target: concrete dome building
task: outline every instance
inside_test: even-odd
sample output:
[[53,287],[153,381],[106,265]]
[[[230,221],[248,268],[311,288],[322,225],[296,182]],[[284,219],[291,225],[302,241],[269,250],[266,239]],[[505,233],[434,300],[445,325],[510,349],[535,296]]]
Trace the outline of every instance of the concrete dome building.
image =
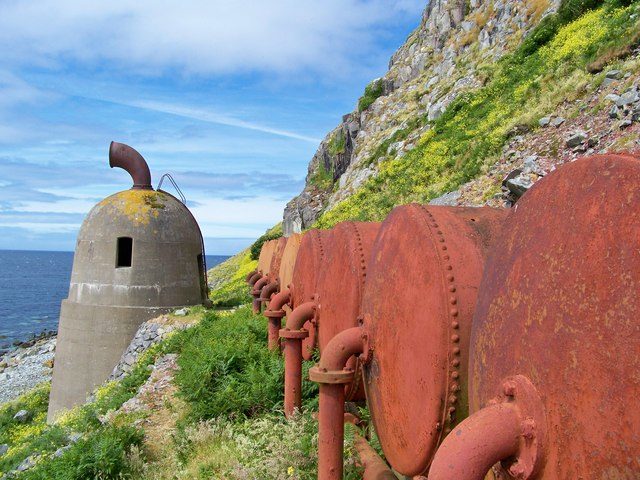
[[109,155],[110,166],[123,168],[131,174],[134,182],[132,189],[116,193],[100,202],[89,212],[78,234],[68,298],[62,302],[48,416],[50,421],[62,410],[84,402],[87,395],[98,385],[105,381],[127,347],[142,322],[182,306],[203,304],[209,301],[202,234],[195,219],[183,202],[168,193],[152,189],[149,168],[141,155],[130,147],[112,142]]

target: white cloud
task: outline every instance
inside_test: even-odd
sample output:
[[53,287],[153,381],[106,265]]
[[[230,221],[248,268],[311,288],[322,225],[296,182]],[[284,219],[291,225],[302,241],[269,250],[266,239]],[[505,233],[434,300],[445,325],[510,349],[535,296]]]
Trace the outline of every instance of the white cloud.
[[241,128],[304,141],[318,144],[320,139],[302,135],[289,131],[274,128],[243,120],[215,112],[182,105],[153,101],[143,101],[121,102],[111,101],[114,103],[125,105],[152,111],[174,115],[204,122]]
[[267,197],[256,197],[244,199],[231,200],[210,198],[194,198],[198,205],[191,209],[201,228],[205,237],[256,237],[262,234],[266,228],[282,220],[282,212],[286,202],[277,200]]
[[0,47],[5,61],[27,64],[54,65],[72,60],[103,67],[106,60],[124,69],[150,72],[176,67],[187,73],[223,73],[260,71],[290,73],[306,68],[328,74],[344,71],[353,55],[368,52],[376,45],[376,29],[405,15],[415,18],[427,2],[416,0],[393,1],[373,0],[286,0],[260,1],[194,0],[182,2],[162,2],[155,0],[88,2],[84,0],[33,0],[22,2],[0,2]]

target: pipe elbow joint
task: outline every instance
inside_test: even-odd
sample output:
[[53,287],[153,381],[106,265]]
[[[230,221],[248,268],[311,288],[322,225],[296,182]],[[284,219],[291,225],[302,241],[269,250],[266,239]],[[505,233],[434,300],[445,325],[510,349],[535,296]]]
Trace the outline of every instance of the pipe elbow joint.
[[287,318],[286,327],[287,330],[296,331],[302,330],[305,323],[313,319],[316,311],[316,304],[313,300],[302,304],[295,308]]
[[262,278],[262,274],[258,271],[257,271],[249,278],[248,283],[249,285],[253,287],[257,281],[258,281]]
[[270,318],[282,318],[286,315],[283,309],[284,305],[289,303],[291,298],[290,290],[287,289],[282,290],[273,297],[272,298],[264,315]]
[[273,294],[277,292],[280,284],[276,281],[269,283],[262,288],[260,295],[259,300],[265,302],[269,302]]
[[354,355],[359,355],[364,353],[366,336],[362,327],[353,327],[342,331],[332,338],[326,346],[320,360],[318,366],[321,371],[336,371],[344,369],[349,359]]
[[257,269],[250,272],[246,275],[245,280],[248,284],[250,280],[257,272],[258,274],[258,270]]
[[261,278],[253,285],[253,289],[251,293],[255,298],[259,297],[263,288],[269,283],[269,279],[266,275]]
[[124,169],[131,175],[133,182],[133,189],[153,190],[151,183],[151,174],[147,162],[141,154],[128,145],[112,141],[109,150],[109,164],[111,168],[118,167]]

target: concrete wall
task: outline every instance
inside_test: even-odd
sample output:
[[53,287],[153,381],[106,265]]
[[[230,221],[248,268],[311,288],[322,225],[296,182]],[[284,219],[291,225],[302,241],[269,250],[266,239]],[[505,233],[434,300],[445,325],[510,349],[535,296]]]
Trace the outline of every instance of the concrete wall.
[[[99,203],[87,216],[79,233],[74,260],[69,295],[62,305],[48,417],[50,421],[63,409],[82,403],[94,388],[106,380],[142,322],[180,306],[201,304],[204,300],[198,258],[202,251],[201,238],[198,225],[184,205],[167,193],[145,190],[131,190],[115,194]],[[133,242],[131,267],[116,267],[117,237],[131,237]]]

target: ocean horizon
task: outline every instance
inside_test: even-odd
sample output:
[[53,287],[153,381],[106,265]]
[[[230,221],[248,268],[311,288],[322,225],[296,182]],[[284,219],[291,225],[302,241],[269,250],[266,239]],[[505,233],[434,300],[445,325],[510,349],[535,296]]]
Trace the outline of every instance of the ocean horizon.
[[[64,251],[29,250],[0,250],[0,351],[10,349],[17,342],[22,342],[42,333],[57,330],[59,318],[61,301],[68,296],[69,286],[74,252]],[[207,268],[213,267],[230,257],[221,255],[206,255]]]

